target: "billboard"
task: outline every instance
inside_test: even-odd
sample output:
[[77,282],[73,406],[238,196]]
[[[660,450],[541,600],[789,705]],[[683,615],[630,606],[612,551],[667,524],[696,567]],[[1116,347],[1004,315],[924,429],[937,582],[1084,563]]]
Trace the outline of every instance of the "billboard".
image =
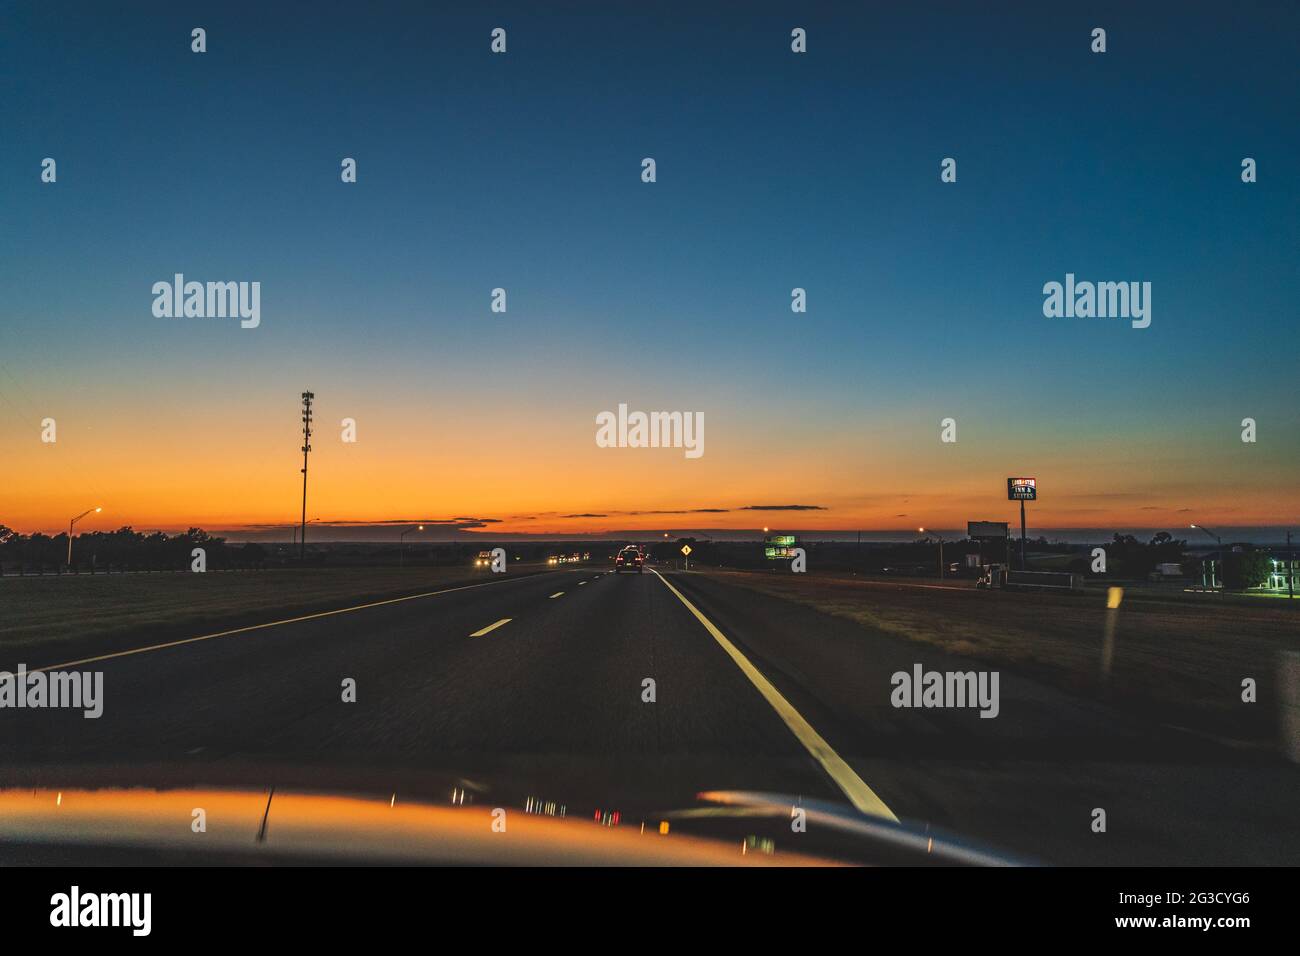
[[794,557],[798,539],[793,535],[772,535],[765,538],[764,558],[768,560],[788,560]]
[[1031,477],[1007,478],[1008,500],[1036,500],[1036,478]]
[[997,539],[1007,538],[1009,534],[1008,522],[968,521],[968,537],[972,539],[978,539],[982,538]]

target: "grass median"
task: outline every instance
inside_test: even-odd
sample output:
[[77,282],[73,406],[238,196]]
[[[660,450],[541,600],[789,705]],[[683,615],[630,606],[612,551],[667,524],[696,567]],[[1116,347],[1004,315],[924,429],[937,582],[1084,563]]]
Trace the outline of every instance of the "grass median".
[[[197,573],[154,573],[7,578],[0,582],[0,668],[22,662],[36,667],[83,654],[105,653],[158,640],[171,639],[449,587],[499,579],[498,575],[463,567],[417,568],[329,568]],[[511,576],[543,571],[543,564],[511,569]]]

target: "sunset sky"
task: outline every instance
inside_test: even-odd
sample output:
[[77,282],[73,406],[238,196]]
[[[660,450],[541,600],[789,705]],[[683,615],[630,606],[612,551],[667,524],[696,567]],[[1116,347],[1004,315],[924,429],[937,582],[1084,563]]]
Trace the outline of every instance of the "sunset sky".
[[[567,4],[564,16],[499,4],[473,16],[434,16],[428,4],[392,4],[382,27],[251,4],[154,4],[128,26],[110,5],[59,3],[0,13],[0,56],[7,73],[0,119],[0,439],[5,461],[0,524],[55,533],[86,507],[105,508],[78,529],[290,526],[301,508],[299,392],[317,394],[308,514],[327,523],[445,520],[498,533],[724,528],[874,529],[963,528],[967,519],[1014,520],[1005,477],[1036,475],[1043,497],[1031,507],[1030,529],[1293,525],[1300,521],[1300,404],[1296,403],[1299,198],[1294,6],[1203,13],[1176,4],[1073,15],[1021,4],[986,12],[966,3],[857,15],[762,4],[730,17],[661,4],[638,15]],[[261,282],[261,327],[241,330],[237,319],[155,318],[151,285],[181,272],[190,280]],[[1085,280],[1152,282],[1152,321],[1044,318],[1042,286],[1070,272]],[[624,402],[633,409],[703,412],[706,451],[597,448],[595,416]],[[492,27],[508,29],[508,54],[488,53]],[[1091,27],[1108,28],[1108,53],[1089,52]],[[790,53],[791,27],[808,29],[808,54]],[[358,183],[340,183],[341,158],[357,158]],[[207,28],[208,53],[189,52],[193,26]],[[957,158],[958,182],[939,182],[940,159]],[[507,289],[508,313],[489,312],[490,290]],[[808,313],[790,312],[794,286],[808,289]],[[1259,182],[1240,182],[1244,156],[1258,160]],[[939,442],[942,418],[957,419],[957,443]],[[57,159],[58,183],[40,182],[42,158]],[[658,182],[641,183],[641,158],[656,158]],[[342,418],[357,419],[359,442],[340,441]],[[1239,440],[1244,417],[1258,420],[1258,442]],[[41,443],[43,418],[57,420],[57,443]]]

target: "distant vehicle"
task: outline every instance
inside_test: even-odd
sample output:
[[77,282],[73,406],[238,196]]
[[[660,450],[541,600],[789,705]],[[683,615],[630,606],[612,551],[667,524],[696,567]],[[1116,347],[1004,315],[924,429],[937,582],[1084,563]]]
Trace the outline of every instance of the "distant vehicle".
[[643,573],[644,555],[638,546],[630,545],[621,550],[615,558],[615,572],[620,573],[625,569],[634,570],[638,573]]
[[475,559],[474,563],[476,567],[490,567],[493,556],[491,550],[479,551]]

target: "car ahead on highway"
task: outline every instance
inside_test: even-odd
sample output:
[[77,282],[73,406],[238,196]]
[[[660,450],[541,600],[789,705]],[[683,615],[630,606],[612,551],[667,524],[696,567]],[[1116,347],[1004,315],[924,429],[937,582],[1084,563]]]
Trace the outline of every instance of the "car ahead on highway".
[[645,556],[638,546],[630,545],[621,550],[615,558],[615,573],[620,573],[624,570],[634,570],[638,573],[643,573]]

